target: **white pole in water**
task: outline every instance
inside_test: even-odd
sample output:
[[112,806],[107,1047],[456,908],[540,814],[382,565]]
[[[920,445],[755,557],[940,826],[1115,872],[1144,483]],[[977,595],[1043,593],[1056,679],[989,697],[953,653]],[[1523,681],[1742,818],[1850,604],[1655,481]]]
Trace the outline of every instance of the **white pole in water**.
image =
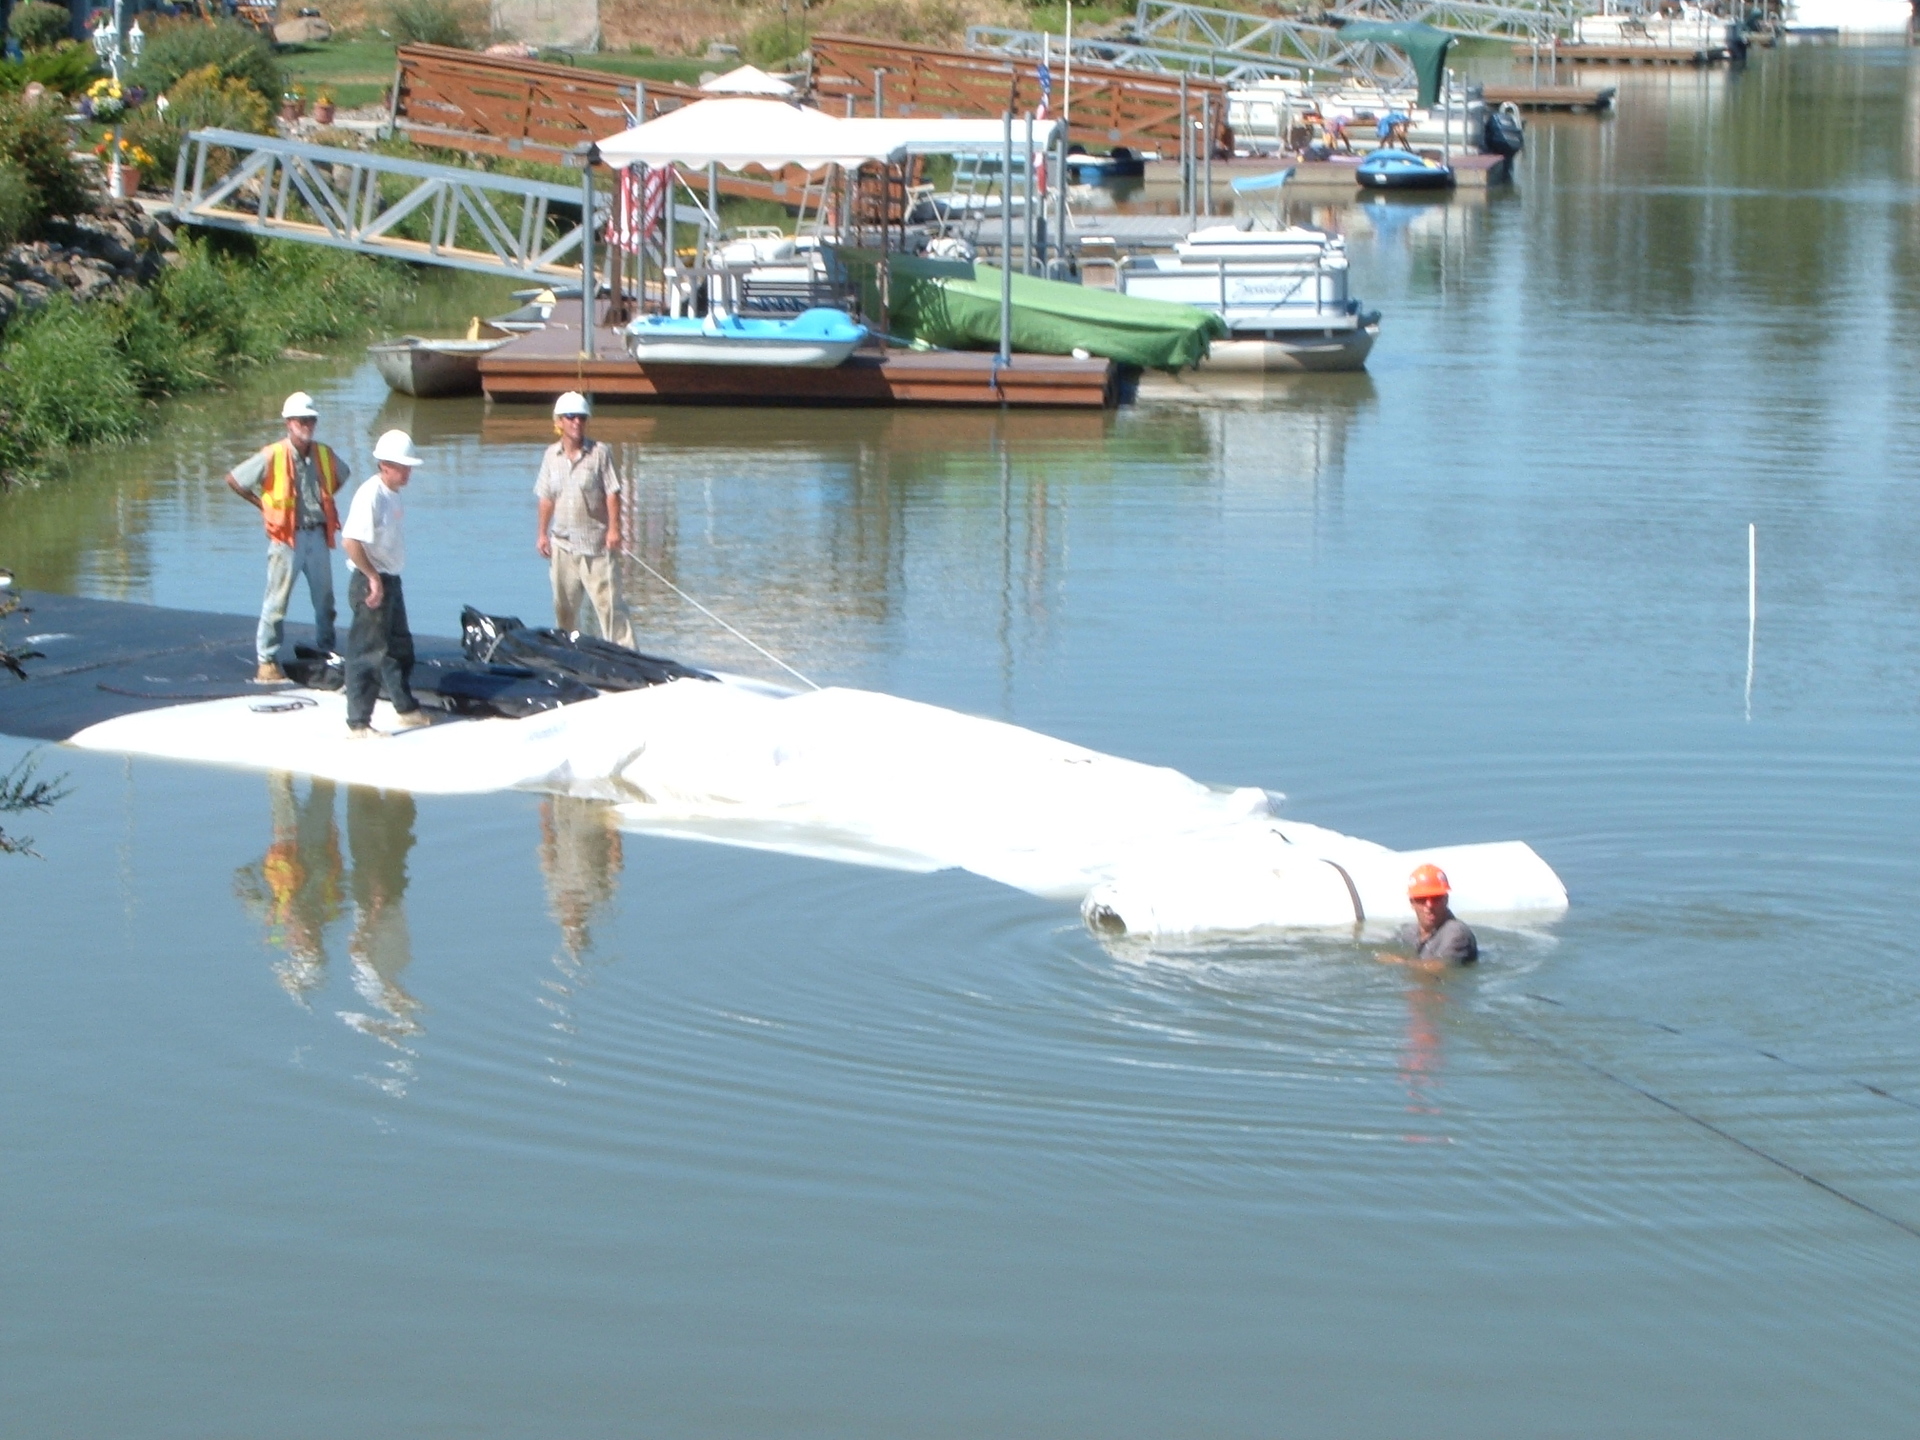
[[1010,110],[1003,113],[1003,166],[1001,174],[1001,288],[998,363],[1003,366],[1011,363],[1011,267],[1012,261],[1011,170],[1013,150],[1013,118]]
[[1065,40],[1063,122],[1070,127],[1071,117],[1072,47],[1073,33],[1073,0],[1067,0],[1066,9]]
[[1751,718],[1757,620],[1757,533],[1755,524],[1749,523],[1749,552],[1749,622],[1745,695],[1746,719],[1750,724]]

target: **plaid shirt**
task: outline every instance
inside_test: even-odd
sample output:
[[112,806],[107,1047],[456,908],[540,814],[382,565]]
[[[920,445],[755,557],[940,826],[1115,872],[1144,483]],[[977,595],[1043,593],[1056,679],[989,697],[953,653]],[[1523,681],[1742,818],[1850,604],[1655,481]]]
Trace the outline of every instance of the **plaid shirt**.
[[561,442],[556,442],[546,450],[534,489],[536,498],[554,503],[550,534],[554,543],[574,555],[595,556],[605,553],[611,497],[619,495],[621,486],[608,445],[589,438],[578,460],[569,462]]

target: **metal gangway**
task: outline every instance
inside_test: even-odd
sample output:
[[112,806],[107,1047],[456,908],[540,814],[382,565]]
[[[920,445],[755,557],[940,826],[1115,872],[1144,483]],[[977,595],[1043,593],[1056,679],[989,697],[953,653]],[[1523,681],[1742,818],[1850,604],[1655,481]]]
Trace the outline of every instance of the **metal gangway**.
[[1597,12],[1597,6],[1573,0],[1546,0],[1539,4],[1501,3],[1497,0],[1345,0],[1333,14],[1338,18],[1370,21],[1423,23],[1456,36],[1549,44],[1555,36],[1569,35],[1579,17]]
[[[182,146],[174,180],[172,208],[181,222],[269,237],[291,239],[374,255],[534,281],[578,280],[582,272],[583,216],[589,197],[598,224],[611,209],[610,193],[593,196],[588,183],[574,187],[216,128],[191,131]],[[233,168],[210,180],[209,159],[212,151],[234,152]],[[425,238],[397,234],[395,229],[424,211]]]
[[[1305,79],[1310,66],[1303,60],[1282,60],[1141,45],[1110,39],[1075,37],[1070,48],[1074,62],[1173,76],[1200,75],[1234,84],[1254,83],[1269,79]],[[1001,26],[974,25],[966,31],[966,47],[972,51],[1034,59],[1049,57],[1055,65],[1064,64],[1069,46],[1062,36]]]
[[1218,9],[1171,0],[1139,0],[1133,24],[1132,43],[1159,48],[1216,55],[1220,64],[1257,60],[1293,63],[1310,72],[1370,79],[1391,87],[1414,87],[1419,80],[1412,66],[1399,50],[1367,41],[1354,42],[1344,39],[1339,28],[1284,17]]

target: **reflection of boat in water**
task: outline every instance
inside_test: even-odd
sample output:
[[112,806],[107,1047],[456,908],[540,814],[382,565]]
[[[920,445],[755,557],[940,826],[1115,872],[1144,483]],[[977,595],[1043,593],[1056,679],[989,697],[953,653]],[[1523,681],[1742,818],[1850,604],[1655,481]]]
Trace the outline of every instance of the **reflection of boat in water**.
[[1078,148],[1069,148],[1066,163],[1070,183],[1082,185],[1096,185],[1115,180],[1142,178],[1145,173],[1145,157],[1125,146],[1117,144],[1109,155],[1097,155]]
[[1363,189],[1376,190],[1438,189],[1454,186],[1455,176],[1451,167],[1409,151],[1388,149],[1374,151],[1356,166],[1356,181]]
[[1125,294],[1191,305],[1221,316],[1229,336],[1214,341],[1203,367],[1207,371],[1250,372],[1301,370],[1351,370],[1363,367],[1379,330],[1379,312],[1364,310],[1348,293],[1348,263],[1343,239],[1304,226],[1262,231],[1217,225],[1193,232],[1169,255],[1135,257],[1117,271],[1118,288]]
[[869,334],[866,327],[855,322],[843,311],[823,307],[810,309],[789,320],[749,319],[712,310],[705,317],[650,315],[633,320],[624,331],[629,352],[642,364],[706,364],[820,368],[840,366]]
[[369,345],[367,349],[382,377],[394,392],[418,398],[437,398],[481,393],[479,366],[481,359],[506,342],[507,335],[488,338],[438,339],[408,336]]

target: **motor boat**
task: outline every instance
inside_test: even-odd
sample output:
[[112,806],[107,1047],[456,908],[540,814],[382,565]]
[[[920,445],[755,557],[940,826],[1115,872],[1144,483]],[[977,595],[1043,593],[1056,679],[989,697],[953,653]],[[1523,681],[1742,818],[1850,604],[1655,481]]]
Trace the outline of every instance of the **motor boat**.
[[1145,161],[1143,156],[1125,146],[1115,146],[1110,155],[1096,155],[1080,149],[1070,148],[1066,159],[1069,181],[1077,185],[1095,185],[1118,179],[1141,178],[1145,173]]
[[627,347],[634,359],[645,365],[676,364],[825,368],[840,366],[869,335],[869,329],[838,309],[814,307],[789,320],[745,318],[716,309],[703,316],[646,315],[633,321],[624,330]]
[[1782,25],[1789,36],[1838,36],[1843,34],[1896,35],[1908,32],[1913,24],[1914,12],[1911,0],[1787,0]]
[[1375,150],[1356,166],[1356,180],[1361,188],[1371,190],[1407,190],[1448,188],[1456,183],[1452,167],[1410,151],[1394,149]]
[[1664,49],[1686,51],[1716,59],[1743,57],[1748,49],[1746,35],[1740,23],[1701,7],[1672,1],[1652,10],[1626,9],[1604,2],[1601,13],[1576,18],[1567,50],[1583,45],[1623,48]]
[[369,345],[367,349],[383,379],[394,392],[417,398],[438,398],[479,394],[482,388],[479,367],[481,359],[506,342],[509,336],[475,337],[463,339],[439,339],[416,336],[405,336]]
[[1338,371],[1363,369],[1379,330],[1380,313],[1363,309],[1348,293],[1348,262],[1343,239],[1304,226],[1252,230],[1224,224],[1194,231],[1168,255],[1136,256],[1119,267],[1115,281],[1121,293],[1190,305],[1220,315],[1230,334],[1212,344],[1202,372]]

